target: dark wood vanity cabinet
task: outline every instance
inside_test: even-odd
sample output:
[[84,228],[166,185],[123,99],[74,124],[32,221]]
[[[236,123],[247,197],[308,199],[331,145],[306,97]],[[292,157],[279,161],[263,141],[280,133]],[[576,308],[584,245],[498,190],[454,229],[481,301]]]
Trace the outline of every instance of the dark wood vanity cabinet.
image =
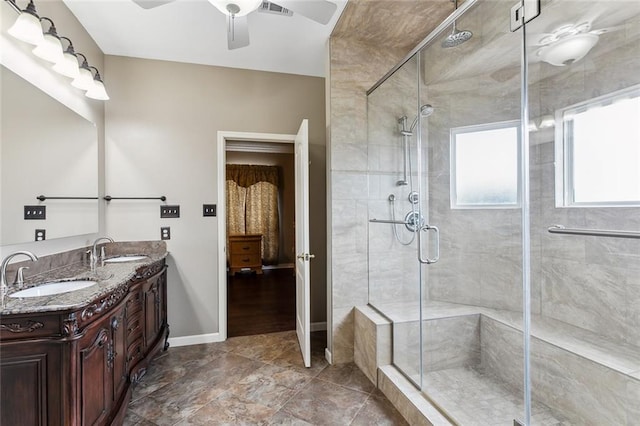
[[4,315],[0,319],[0,394],[1,400],[0,425],[121,425],[131,394],[131,387],[145,374],[147,366],[156,353],[166,346],[168,331],[166,301],[166,265],[161,261],[139,271],[136,277],[110,294],[92,302],[80,310],[47,313]]

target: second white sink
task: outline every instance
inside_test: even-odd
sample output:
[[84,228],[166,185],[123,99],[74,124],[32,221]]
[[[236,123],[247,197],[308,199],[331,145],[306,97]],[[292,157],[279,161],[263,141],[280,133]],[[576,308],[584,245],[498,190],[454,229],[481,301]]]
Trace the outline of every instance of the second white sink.
[[72,281],[64,281],[47,283],[26,289],[17,292],[9,295],[9,297],[15,298],[24,297],[35,297],[46,296],[69,292],[89,287],[95,285],[97,281],[85,280],[76,280]]

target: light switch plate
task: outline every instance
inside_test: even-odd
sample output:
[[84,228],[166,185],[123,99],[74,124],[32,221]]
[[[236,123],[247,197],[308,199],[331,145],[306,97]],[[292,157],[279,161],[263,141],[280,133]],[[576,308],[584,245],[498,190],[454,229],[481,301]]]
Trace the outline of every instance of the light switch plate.
[[203,204],[203,216],[206,217],[211,216],[215,217],[217,214],[217,208],[216,204]]
[[163,218],[179,218],[180,216],[180,206],[178,205],[162,205],[164,206],[160,206],[160,217]]
[[42,205],[30,206],[24,205],[24,220],[46,220],[46,206]]

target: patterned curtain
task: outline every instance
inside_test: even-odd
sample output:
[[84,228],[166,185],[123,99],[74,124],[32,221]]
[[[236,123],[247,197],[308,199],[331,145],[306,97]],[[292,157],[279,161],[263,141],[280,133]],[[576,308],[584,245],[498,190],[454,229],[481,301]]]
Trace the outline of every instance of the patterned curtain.
[[238,234],[262,234],[262,259],[265,264],[273,264],[278,262],[279,246],[278,248],[279,234],[278,189],[279,179],[279,167],[271,166],[239,165],[227,165],[226,173],[227,185],[227,235]]

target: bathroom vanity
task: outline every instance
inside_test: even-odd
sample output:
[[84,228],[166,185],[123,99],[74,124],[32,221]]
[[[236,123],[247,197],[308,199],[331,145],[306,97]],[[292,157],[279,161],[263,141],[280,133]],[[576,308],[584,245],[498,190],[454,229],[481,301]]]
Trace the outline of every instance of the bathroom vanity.
[[[92,273],[84,263],[55,269],[40,275],[48,280],[59,279],[56,275],[69,275],[75,272],[74,279],[95,279],[97,284],[85,289],[49,296],[7,299],[0,320],[0,343],[1,359],[0,390],[2,407],[0,425],[85,425],[122,424],[133,387],[144,374],[151,360],[159,351],[168,347],[166,255],[166,247],[163,242],[152,242],[154,247],[131,261],[125,258],[99,267]],[[135,250],[140,254],[140,244]]]

